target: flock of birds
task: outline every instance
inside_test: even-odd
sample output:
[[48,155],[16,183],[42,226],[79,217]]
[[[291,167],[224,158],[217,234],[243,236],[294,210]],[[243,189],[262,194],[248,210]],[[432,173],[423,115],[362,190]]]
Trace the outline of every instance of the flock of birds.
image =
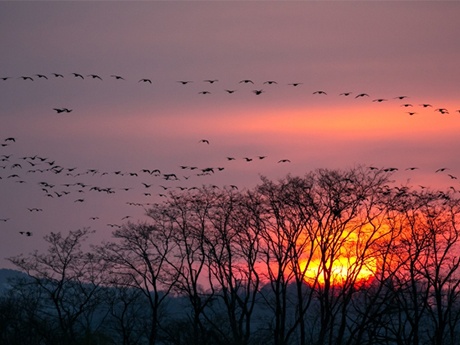
[[[344,97],[349,97],[357,99],[362,98],[368,98],[375,103],[381,103],[393,100],[405,101],[400,106],[407,110],[406,113],[412,116],[419,113],[412,109],[419,108],[431,108],[436,112],[442,115],[450,114],[450,111],[444,107],[434,107],[429,103],[421,103],[413,104],[406,101],[410,97],[405,95],[401,95],[389,98],[371,98],[369,94],[364,92],[356,93],[349,91],[338,93],[338,95]],[[0,77],[0,80],[5,81],[17,79],[25,81],[29,81],[70,78],[82,80],[88,79],[102,81],[108,78],[120,81],[126,81],[126,78],[117,74],[112,74],[107,77],[103,77],[97,74],[84,74],[74,72],[68,75],[60,73],[51,73],[49,76],[45,74],[23,75],[15,77],[6,76]],[[267,92],[267,87],[272,87],[281,84],[274,80],[267,80],[262,82],[262,88],[254,88],[250,91],[258,96]],[[201,81],[183,80],[174,81],[181,85],[199,84],[216,85],[219,83],[219,79],[205,79]],[[71,113],[73,109],[62,107],[56,107],[52,109],[59,114]],[[251,79],[243,79],[238,81],[238,85],[247,85],[254,86],[257,84]],[[139,78],[136,83],[145,83],[153,86],[154,79],[150,78]],[[212,90],[208,88],[202,88],[197,93],[203,95],[208,95],[219,90]],[[284,85],[296,88],[300,87],[305,84],[302,82],[291,82]],[[229,94],[235,94],[239,89],[231,88],[225,88],[220,91]],[[321,90],[314,90],[311,95],[327,96],[328,92]],[[460,108],[453,111],[460,114]]]
[[[85,204],[95,193],[105,196],[121,195],[120,199],[128,206],[137,206],[145,209],[155,204],[158,198],[173,197],[176,191],[191,191],[199,189],[198,185],[207,185],[197,178],[214,176],[230,169],[233,161],[255,164],[255,162],[267,161],[279,164],[288,164],[292,162],[289,158],[273,159],[265,155],[236,157],[222,155],[222,165],[212,166],[179,165],[172,171],[166,171],[160,167],[147,167],[133,171],[117,170],[105,171],[98,168],[85,168],[61,165],[56,160],[45,155],[32,154],[28,155],[20,155],[14,150],[18,139],[10,136],[0,139],[0,184],[26,185],[29,190],[34,190],[47,200],[57,200],[73,204]],[[449,110],[443,107],[435,107],[428,103],[413,104],[408,101],[411,97],[404,95],[387,98],[371,98],[368,93],[355,93],[346,91],[336,96],[360,99],[369,99],[376,104],[394,100],[400,101],[399,106],[412,116],[418,112],[408,110],[418,107],[422,109],[430,109],[442,115],[450,114]],[[16,79],[26,82],[46,81],[52,79],[60,79],[69,78],[81,80],[88,79],[102,81],[109,78],[121,82],[128,81],[124,76],[113,74],[107,78],[96,74],[73,73],[66,75],[60,73],[25,75],[17,77],[0,77],[1,81],[7,82]],[[180,85],[185,86],[193,84],[199,85],[198,94],[207,95],[218,91],[219,79],[206,79],[201,81],[183,80],[174,81]],[[247,85],[244,90],[249,91],[258,96],[273,90],[274,86],[282,84],[274,80],[265,80],[260,88],[255,88],[254,80],[244,79],[237,82],[237,85]],[[31,214],[45,213],[49,210],[39,204],[37,205],[24,205],[24,212]],[[107,227],[114,228],[122,227],[119,223],[132,218],[132,214],[126,214],[114,222],[105,222]],[[434,173],[441,174],[452,180],[459,179],[446,167],[438,168]],[[53,110],[58,114],[76,113],[71,107],[54,107]],[[15,216],[6,215],[0,208],[0,223],[11,223]],[[370,166],[371,170],[379,169],[392,174],[400,169],[394,167],[382,168]],[[155,81],[150,78],[133,79],[138,83],[153,85]],[[239,189],[236,183],[222,186],[210,185],[211,188]],[[20,235],[28,237],[33,236],[33,230],[27,229],[18,231]],[[299,88],[303,86],[302,82],[285,83],[286,87]],[[316,90],[310,93],[316,96],[328,96],[328,91]],[[198,139],[196,145],[212,145],[209,139]],[[233,95],[238,89],[224,88],[220,91]],[[87,220],[92,222],[101,220],[99,215],[91,215]],[[418,170],[418,167],[409,167],[400,170],[411,171]],[[456,192],[456,186],[450,186]],[[454,111],[460,113],[460,109]]]
[[[189,191],[198,190],[196,178],[217,174],[231,167],[229,164],[220,166],[204,167],[185,165],[178,165],[176,171],[166,172],[159,168],[143,168],[137,171],[125,171],[121,170],[103,171],[93,168],[80,168],[73,166],[69,167],[61,165],[52,158],[38,155],[31,155],[21,156],[14,154],[14,150],[8,150],[9,153],[3,153],[8,149],[13,149],[17,141],[15,137],[8,137],[1,140],[3,149],[0,153],[0,184],[10,184],[26,185],[40,193],[42,198],[76,204],[83,204],[96,193],[111,197],[115,194],[121,196],[127,206],[138,206],[146,209],[154,205],[159,198],[173,197],[177,195],[175,191]],[[238,158],[230,156],[222,157],[222,161],[229,162],[239,160],[247,163],[269,159],[265,154],[260,156]],[[30,207],[24,206],[24,211],[31,214],[49,211],[40,205],[30,205]],[[119,221],[105,223],[108,228],[121,228],[120,223],[133,217],[128,214],[120,217]],[[458,180],[457,176],[449,173],[450,169],[445,166],[434,171],[435,174],[443,173],[452,180]],[[216,189],[238,190],[238,186],[234,184],[221,186],[202,183]],[[382,168],[369,165],[369,170],[382,170],[389,173],[396,173],[399,169],[395,167]],[[0,222],[5,223],[9,222],[14,218],[0,213]],[[28,237],[32,236],[33,230],[20,230],[19,234]],[[212,145],[208,139],[199,139],[196,144]],[[89,216],[87,221],[100,221],[100,216]],[[290,159],[274,160],[280,164],[291,163]],[[411,171],[418,170],[418,167],[409,167],[400,170]],[[113,185],[107,187],[105,177],[114,177],[109,179]],[[187,185],[186,181],[191,179],[195,181],[193,185]],[[125,200],[127,191],[133,200]],[[457,192],[455,186],[451,186],[454,192]]]
[[[85,203],[95,192],[106,196],[121,195],[126,205],[143,207],[145,209],[155,204],[152,200],[156,201],[160,198],[166,198],[174,195],[176,191],[191,191],[200,189],[197,185],[208,185],[214,189],[222,188],[232,190],[240,189],[236,184],[232,184],[220,186],[203,182],[196,178],[218,174],[231,167],[230,165],[206,166],[178,165],[174,171],[165,171],[161,167],[145,168],[134,171],[115,170],[111,171],[105,171],[95,168],[82,169],[75,166],[66,166],[59,164],[56,160],[49,157],[35,154],[22,156],[14,153],[14,147],[17,142],[15,137],[6,137],[1,142],[3,148],[0,152],[0,184],[8,184],[27,185],[30,190],[34,189],[40,193],[43,198],[76,204]],[[229,162],[239,161],[247,163],[269,159],[265,154],[251,157],[222,156],[222,162]],[[47,212],[41,205],[32,205],[24,208],[24,212],[33,213]],[[2,214],[0,209],[0,222],[7,223],[14,218]],[[212,145],[208,139],[199,139],[195,145]],[[280,164],[291,163],[290,159],[283,158],[274,161]],[[122,226],[111,221],[105,225],[112,228]],[[31,236],[34,232],[20,230],[20,235]],[[100,220],[100,216],[92,216],[87,219],[93,221]],[[131,214],[121,217],[120,221],[132,218]],[[106,176],[112,185],[107,187]],[[125,200],[128,191],[131,200]],[[187,181],[193,181],[192,185]]]

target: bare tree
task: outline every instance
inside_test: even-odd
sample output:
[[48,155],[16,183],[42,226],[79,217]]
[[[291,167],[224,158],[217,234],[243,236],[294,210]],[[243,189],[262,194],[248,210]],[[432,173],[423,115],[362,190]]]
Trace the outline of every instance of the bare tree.
[[[273,316],[273,324],[269,326],[273,330],[274,344],[287,344],[294,331],[300,325],[301,343],[305,342],[305,327],[304,318],[307,301],[304,301],[303,276],[308,266],[309,255],[305,262],[305,267],[301,267],[301,261],[315,245],[311,237],[305,231],[305,222],[308,217],[304,212],[304,206],[310,203],[309,196],[310,181],[288,178],[275,183],[263,178],[263,183],[258,189],[258,199],[263,205],[264,211],[260,220],[261,226],[260,232],[262,245],[261,258],[264,263],[265,278],[271,289],[262,294]],[[295,281],[297,288],[297,301],[288,301],[291,295],[288,291],[289,285]],[[289,308],[295,306],[297,317],[288,316]]]
[[[274,328],[275,344],[286,344],[295,331],[299,332],[299,343],[304,344],[312,341],[322,344],[330,343],[339,344],[344,341],[346,332],[351,332],[349,319],[352,308],[351,303],[364,272],[369,272],[369,277],[376,272],[375,259],[379,244],[391,232],[378,220],[383,216],[381,189],[389,180],[389,174],[382,171],[370,172],[361,166],[347,171],[321,170],[308,174],[303,178],[288,177],[276,183],[264,179],[259,190],[267,205],[268,215],[263,237],[266,248],[264,252],[269,281],[271,285],[275,300],[272,305],[275,321]],[[287,290],[289,283],[296,282],[297,300],[289,304],[295,306],[296,313],[288,317],[289,305]],[[318,315],[318,319],[307,318],[315,325],[314,334],[306,332],[306,315],[312,315],[314,311]],[[309,290],[303,287],[306,282],[310,285]]]
[[87,321],[88,314],[92,314],[101,303],[101,274],[104,270],[100,266],[98,261],[93,254],[84,252],[81,248],[82,242],[93,232],[88,229],[70,231],[68,235],[63,237],[61,233],[51,233],[44,238],[49,245],[47,252],[43,254],[37,251],[27,256],[21,255],[9,258],[10,261],[28,275],[30,279],[22,283],[22,288],[28,288],[36,291],[40,299],[39,317],[45,320],[56,320],[54,328],[50,328],[47,337],[52,337],[58,343],[72,344],[77,342],[82,333],[90,331]]
[[[172,273],[175,277],[174,288],[179,294],[187,296],[191,307],[190,320],[193,330],[191,338],[186,340],[190,343],[205,344],[213,340],[207,328],[205,310],[214,299],[214,292],[210,283],[209,260],[205,245],[206,232],[209,227],[209,212],[216,202],[216,193],[210,188],[198,196],[192,193],[184,193],[179,196],[171,193],[168,201],[149,210],[148,214],[153,220],[162,215],[167,218],[171,229],[171,238],[175,245],[172,255],[168,260]],[[204,286],[209,286],[208,290]]]
[[455,328],[458,326],[459,319],[460,285],[460,258],[459,254],[460,246],[458,242],[460,234],[458,225],[460,218],[460,201],[450,197],[448,194],[438,193],[436,199],[429,195],[421,195],[422,208],[421,212],[425,219],[423,227],[429,235],[429,244],[423,252],[424,261],[421,267],[423,276],[426,280],[429,287],[427,306],[429,318],[432,325],[429,337],[431,343],[437,345],[457,343]]
[[448,193],[427,191],[419,193],[412,193],[406,196],[406,202],[398,202],[401,214],[405,217],[404,226],[405,231],[401,232],[399,240],[399,263],[395,269],[396,287],[395,296],[398,302],[396,312],[400,316],[392,322],[392,332],[396,341],[406,344],[420,344],[429,340],[431,344],[454,344],[459,320],[460,273],[459,269],[460,259],[458,255],[459,245],[459,233],[458,224],[460,212],[460,201]]
[[405,218],[400,211],[389,205],[394,205],[395,193],[392,192],[393,188],[386,185],[378,190],[379,199],[374,207],[374,217],[368,221],[373,233],[379,229],[380,236],[376,238],[368,252],[372,261],[375,265],[375,272],[370,278],[370,282],[361,286],[351,301],[351,312],[348,318],[347,332],[349,336],[344,342],[349,345],[356,344],[387,344],[392,337],[386,326],[392,322],[394,317],[394,311],[399,308],[398,302],[395,296],[395,281],[402,264],[400,258],[403,250],[399,244],[400,236],[405,227]]
[[[231,190],[225,190],[218,193],[214,204],[209,213],[209,227],[206,232],[205,243],[207,250],[211,277],[210,282],[216,295],[223,303],[226,314],[225,322],[216,323],[209,317],[208,321],[213,324],[213,328],[219,333],[226,344],[248,344],[250,340],[252,316],[256,302],[260,280],[256,265],[260,247],[259,240],[260,228],[257,224],[257,220],[254,216],[254,212],[259,212],[253,207],[257,205],[254,201],[252,194],[237,193]],[[228,329],[222,326],[228,323]],[[216,314],[220,314],[218,309]]]
[[148,334],[149,315],[148,308],[145,308],[144,297],[142,293],[139,289],[125,286],[122,282],[116,283],[112,282],[108,290],[106,302],[108,304],[110,316],[107,321],[105,331],[113,335],[117,333],[118,337],[112,337],[118,339],[117,343],[125,345],[133,345],[144,344]]
[[118,241],[104,244],[97,249],[102,260],[106,263],[111,278],[106,281],[112,287],[121,289],[132,288],[142,293],[149,315],[143,321],[147,323],[146,337],[150,345],[155,344],[158,340],[163,305],[167,302],[167,297],[171,291],[176,277],[171,273],[174,269],[168,260],[168,256],[175,246],[172,240],[172,229],[161,215],[154,217],[152,225],[145,223],[138,224],[128,223],[112,233]]

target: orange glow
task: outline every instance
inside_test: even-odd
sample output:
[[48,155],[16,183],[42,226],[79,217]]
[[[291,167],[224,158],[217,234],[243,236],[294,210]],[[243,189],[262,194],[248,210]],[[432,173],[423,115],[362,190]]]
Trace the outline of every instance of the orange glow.
[[[318,237],[315,242],[316,247],[310,259],[305,258],[300,260],[298,264],[298,268],[306,283],[324,285],[327,281],[331,285],[340,286],[345,284],[358,285],[365,284],[371,281],[377,271],[377,258],[368,254],[372,250],[365,244],[369,238],[373,236],[372,230],[364,228],[362,228],[356,232],[343,232],[336,240],[336,246],[332,244],[321,254],[320,247],[324,247],[324,239]],[[332,256],[331,257],[331,253],[336,253]]]
[[[304,280],[308,283],[312,284],[316,281],[319,285],[324,285],[327,278],[331,283],[331,285],[342,285],[348,281],[354,282],[356,284],[362,284],[367,282],[373,278],[376,272],[376,260],[371,258],[368,259],[363,262],[358,262],[357,257],[343,257],[343,256],[332,261],[332,266],[330,260],[323,265],[319,259],[313,260],[308,263],[308,267],[306,267],[308,261],[302,260],[299,264],[300,271],[304,273]],[[329,273],[326,273],[325,267],[330,267]]]

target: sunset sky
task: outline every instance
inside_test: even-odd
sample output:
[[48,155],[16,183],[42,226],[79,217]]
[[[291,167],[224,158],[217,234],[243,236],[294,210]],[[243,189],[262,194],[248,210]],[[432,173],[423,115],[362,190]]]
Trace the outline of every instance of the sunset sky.
[[[147,220],[144,209],[149,203],[160,202],[168,191],[180,192],[179,188],[212,184],[220,187],[235,185],[241,190],[258,185],[261,175],[277,180],[287,174],[298,175],[320,168],[345,169],[359,165],[399,168],[394,174],[395,181],[417,188],[421,185],[433,188],[460,188],[460,98],[459,1],[357,2],[353,1],[299,2],[272,1],[228,2],[4,2],[0,3],[0,79],[0,109],[0,266],[12,267],[4,258],[46,248],[41,237],[50,232],[66,232],[88,226],[96,230],[93,241],[111,240],[112,224],[120,225],[128,219],[135,222]],[[145,173],[141,169],[160,169],[161,175]],[[165,180],[163,174],[176,174],[179,180]],[[70,113],[57,113],[54,108],[70,108]],[[202,174],[205,168],[213,168],[214,173]],[[20,231],[31,232],[33,236],[20,235]],[[446,115],[435,109],[448,109]],[[264,90],[259,96],[253,90]],[[370,96],[356,97],[364,92]],[[178,81],[193,81],[184,85]]]

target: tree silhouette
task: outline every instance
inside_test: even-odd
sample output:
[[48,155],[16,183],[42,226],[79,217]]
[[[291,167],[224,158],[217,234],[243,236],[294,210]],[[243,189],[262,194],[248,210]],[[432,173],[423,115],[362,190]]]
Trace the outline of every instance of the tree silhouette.
[[[16,289],[30,289],[30,292],[25,292],[30,296],[31,292],[36,296],[37,310],[37,319],[47,323],[48,331],[42,335],[52,343],[63,343],[72,344],[77,343],[82,334],[90,330],[87,320],[89,314],[93,314],[97,306],[101,303],[103,290],[101,285],[103,281],[102,277],[105,271],[99,264],[98,260],[90,253],[85,253],[81,248],[82,242],[93,232],[88,229],[70,231],[66,237],[59,233],[51,233],[44,238],[49,245],[47,252],[43,254],[35,252],[28,256],[20,255],[8,259],[28,275],[30,279],[24,281],[20,284],[16,285]],[[56,319],[57,323],[48,323],[49,318]]]
[[275,182],[263,177],[259,186],[249,190],[203,187],[170,194],[162,203],[151,205],[148,223],[127,223],[113,232],[114,240],[93,247],[88,253],[81,249],[82,242],[92,233],[87,229],[71,231],[67,236],[52,232],[44,238],[50,246],[46,252],[13,257],[9,260],[28,275],[28,279],[18,280],[0,301],[0,315],[15,315],[0,318],[0,340],[7,343],[56,344],[121,343],[125,345],[142,344],[226,344],[239,345],[264,344],[283,345],[331,344],[349,345],[376,344],[419,345],[428,343],[454,345],[460,330],[460,276],[459,233],[460,201],[453,191],[445,192],[394,185],[391,170],[356,167],[348,170],[319,169],[300,177],[287,176]]
[[[155,218],[157,223],[153,225],[129,223],[113,232],[115,238],[120,241],[107,243],[101,246],[97,250],[101,259],[106,263],[110,278],[106,282],[115,288],[119,287],[123,289],[128,288],[135,289],[141,293],[145,301],[144,307],[148,313],[148,318],[143,313],[143,322],[147,323],[147,334],[148,344],[153,345],[158,341],[158,334],[163,304],[164,304],[168,295],[173,287],[172,282],[176,280],[175,276],[170,274],[173,270],[167,258],[174,246],[172,239],[172,232],[168,231],[169,227],[164,224],[164,218]],[[127,320],[122,320],[122,325],[126,325]]]
[[[382,171],[370,172],[361,167],[347,171],[321,170],[308,174],[303,178],[289,176],[276,183],[263,178],[263,183],[258,189],[266,206],[267,212],[263,238],[265,245],[265,261],[274,300],[267,301],[274,314],[275,323],[273,328],[275,344],[286,344],[296,331],[300,332],[298,339],[299,344],[305,344],[313,339],[321,344],[331,343],[340,344],[344,339],[345,331],[350,332],[348,320],[348,315],[351,311],[350,304],[360,282],[360,274],[371,262],[373,264],[377,243],[389,233],[378,220],[383,215],[381,206],[384,200],[380,192],[384,185],[389,182],[389,174]],[[294,281],[296,285],[296,300],[288,301],[288,286]],[[314,334],[307,335],[307,313],[314,326]],[[337,269],[346,270],[346,274],[338,274]],[[318,316],[317,320],[311,318],[313,314]],[[310,288],[304,287],[307,282]],[[290,309],[292,314],[288,316]]]

